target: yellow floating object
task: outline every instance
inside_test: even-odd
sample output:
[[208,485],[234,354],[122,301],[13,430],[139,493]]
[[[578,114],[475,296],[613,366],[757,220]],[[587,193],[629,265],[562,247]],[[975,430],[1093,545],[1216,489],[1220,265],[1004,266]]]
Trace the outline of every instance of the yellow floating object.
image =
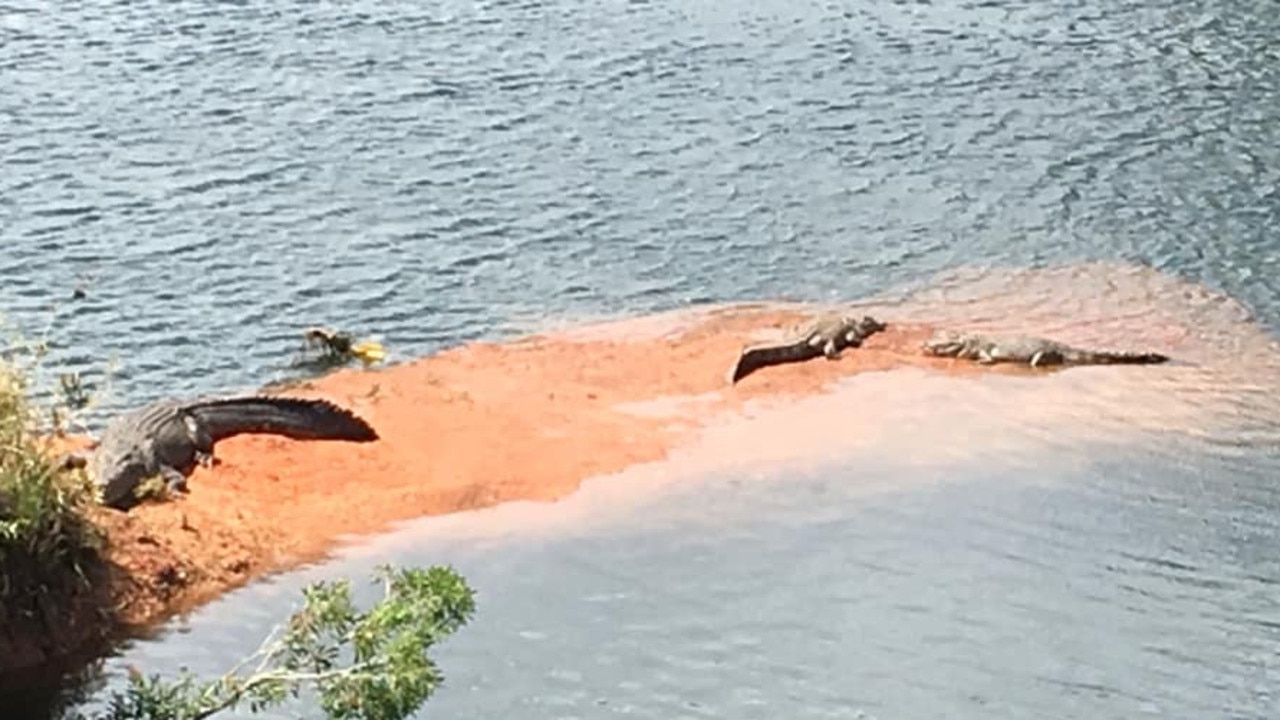
[[383,346],[379,343],[372,341],[367,341],[355,345],[351,348],[350,353],[358,358],[366,365],[378,362],[384,359],[386,354]]
[[312,327],[303,332],[308,345],[321,347],[327,356],[347,360],[355,358],[367,366],[385,359],[386,353],[382,345],[376,341],[368,340],[357,343],[351,335],[321,327]]

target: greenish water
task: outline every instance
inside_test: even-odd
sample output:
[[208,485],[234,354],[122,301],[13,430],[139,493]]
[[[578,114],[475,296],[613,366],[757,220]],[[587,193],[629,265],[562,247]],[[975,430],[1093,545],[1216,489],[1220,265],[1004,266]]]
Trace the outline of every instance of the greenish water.
[[[381,336],[397,359],[586,318],[635,315],[736,300],[870,301],[888,317],[1043,331],[1096,342],[1172,346],[1188,365],[1145,373],[1074,371],[1034,384],[967,383],[899,373],[835,393],[845,404],[820,406],[845,435],[785,433],[808,414],[710,438],[700,461],[651,472],[668,481],[609,478],[570,502],[439,519],[382,540],[312,574],[357,574],[376,560],[453,561],[482,589],[480,616],[441,657],[451,684],[432,707],[446,717],[603,717],[1277,717],[1276,468],[1276,328],[1280,326],[1280,44],[1280,6],[1260,1],[828,3],[446,2],[438,3],[81,3],[0,5],[0,310],[28,331],[51,323],[56,358],[94,377],[114,354],[123,361],[106,410],[166,395],[250,389],[283,372],[305,326],[321,322]],[[220,670],[288,610],[305,573],[250,587],[190,618],[191,630],[135,645],[105,669],[116,683],[121,662]]]

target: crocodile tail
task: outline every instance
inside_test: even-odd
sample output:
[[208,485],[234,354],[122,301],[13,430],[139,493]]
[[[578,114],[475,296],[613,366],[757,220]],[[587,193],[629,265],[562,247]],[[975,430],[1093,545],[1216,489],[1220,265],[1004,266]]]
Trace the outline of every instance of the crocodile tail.
[[378,433],[363,419],[348,410],[325,400],[281,397],[245,397],[210,400],[191,405],[187,409],[215,442],[236,435],[248,433],[273,434],[301,440],[341,440],[357,442],[369,442],[379,439]]
[[806,361],[822,355],[822,348],[813,346],[805,342],[791,344],[749,347],[743,350],[732,374],[731,382],[735,383],[758,369],[779,364]]
[[1103,351],[1099,352],[1082,352],[1078,358],[1069,358],[1074,361],[1092,364],[1129,364],[1133,365],[1148,364],[1157,364],[1164,363],[1170,360],[1168,356],[1154,352],[1120,352]]

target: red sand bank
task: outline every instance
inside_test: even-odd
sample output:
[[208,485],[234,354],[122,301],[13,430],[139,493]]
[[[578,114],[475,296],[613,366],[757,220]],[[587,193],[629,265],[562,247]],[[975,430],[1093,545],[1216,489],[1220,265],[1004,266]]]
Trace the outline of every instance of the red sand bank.
[[[267,436],[240,436],[218,444],[219,465],[193,473],[189,495],[169,502],[144,504],[127,513],[99,508],[93,516],[108,534],[109,586],[116,623],[125,626],[158,622],[262,575],[323,557],[343,535],[376,533],[403,519],[484,507],[511,500],[555,500],[573,492],[585,479],[661,458],[688,437],[691,418],[653,418],[625,412],[617,405],[671,396],[712,394],[706,411],[733,411],[746,400],[768,396],[815,393],[837,377],[907,365],[928,366],[955,372],[976,372],[974,364],[923,357],[916,348],[930,328],[894,325],[836,361],[819,360],[764,369],[730,387],[726,377],[743,344],[759,341],[761,332],[784,329],[810,317],[797,310],[739,308],[706,314],[672,332],[644,337],[554,333],[501,344],[477,343],[379,370],[346,370],[278,392],[299,397],[323,397],[354,410],[376,427],[382,438],[374,443],[302,442]],[[6,653],[10,663],[32,653]]]

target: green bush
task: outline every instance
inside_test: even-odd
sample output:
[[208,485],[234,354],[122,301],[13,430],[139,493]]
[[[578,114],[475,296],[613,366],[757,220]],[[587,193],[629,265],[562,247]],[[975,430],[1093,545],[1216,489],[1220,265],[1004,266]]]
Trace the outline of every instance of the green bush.
[[66,577],[83,577],[82,563],[87,553],[97,547],[99,536],[83,514],[85,504],[92,501],[91,489],[81,475],[59,471],[37,437],[40,427],[38,415],[30,399],[30,369],[18,363],[11,352],[0,358],[0,566],[3,570],[0,587],[0,620],[11,620],[15,608],[29,612],[31,596],[63,585]]
[[[443,675],[426,653],[465,624],[474,613],[474,596],[464,579],[448,567],[422,569],[379,568],[385,597],[365,613],[356,609],[347,581],[313,584],[304,591],[305,605],[290,617],[279,636],[268,637],[258,652],[217,680],[203,682],[185,672],[173,681],[132,671],[128,688],[112,695],[104,720],[196,720],[244,705],[255,712],[310,690],[326,717],[345,720],[402,720],[417,711],[443,682]],[[67,598],[78,589],[70,584],[88,585],[87,563],[98,557],[102,538],[85,513],[95,494],[83,474],[60,470],[39,437],[50,430],[60,434],[76,413],[92,404],[77,376],[60,375],[59,390],[43,419],[32,394],[32,380],[45,353],[44,346],[10,344],[0,352],[0,630],[37,618],[47,624],[60,622]]]
[[277,705],[309,689],[325,717],[335,720],[402,720],[414,714],[443,683],[444,677],[427,652],[468,622],[475,610],[473,591],[453,569],[441,566],[400,570],[385,566],[378,568],[384,591],[382,599],[364,613],[354,607],[348,580],[316,583],[304,589],[304,605],[252,655],[216,681],[201,681],[184,671],[173,679],[131,671],[129,687],[112,695],[107,713],[97,720],[200,720],[245,704],[252,713]]

